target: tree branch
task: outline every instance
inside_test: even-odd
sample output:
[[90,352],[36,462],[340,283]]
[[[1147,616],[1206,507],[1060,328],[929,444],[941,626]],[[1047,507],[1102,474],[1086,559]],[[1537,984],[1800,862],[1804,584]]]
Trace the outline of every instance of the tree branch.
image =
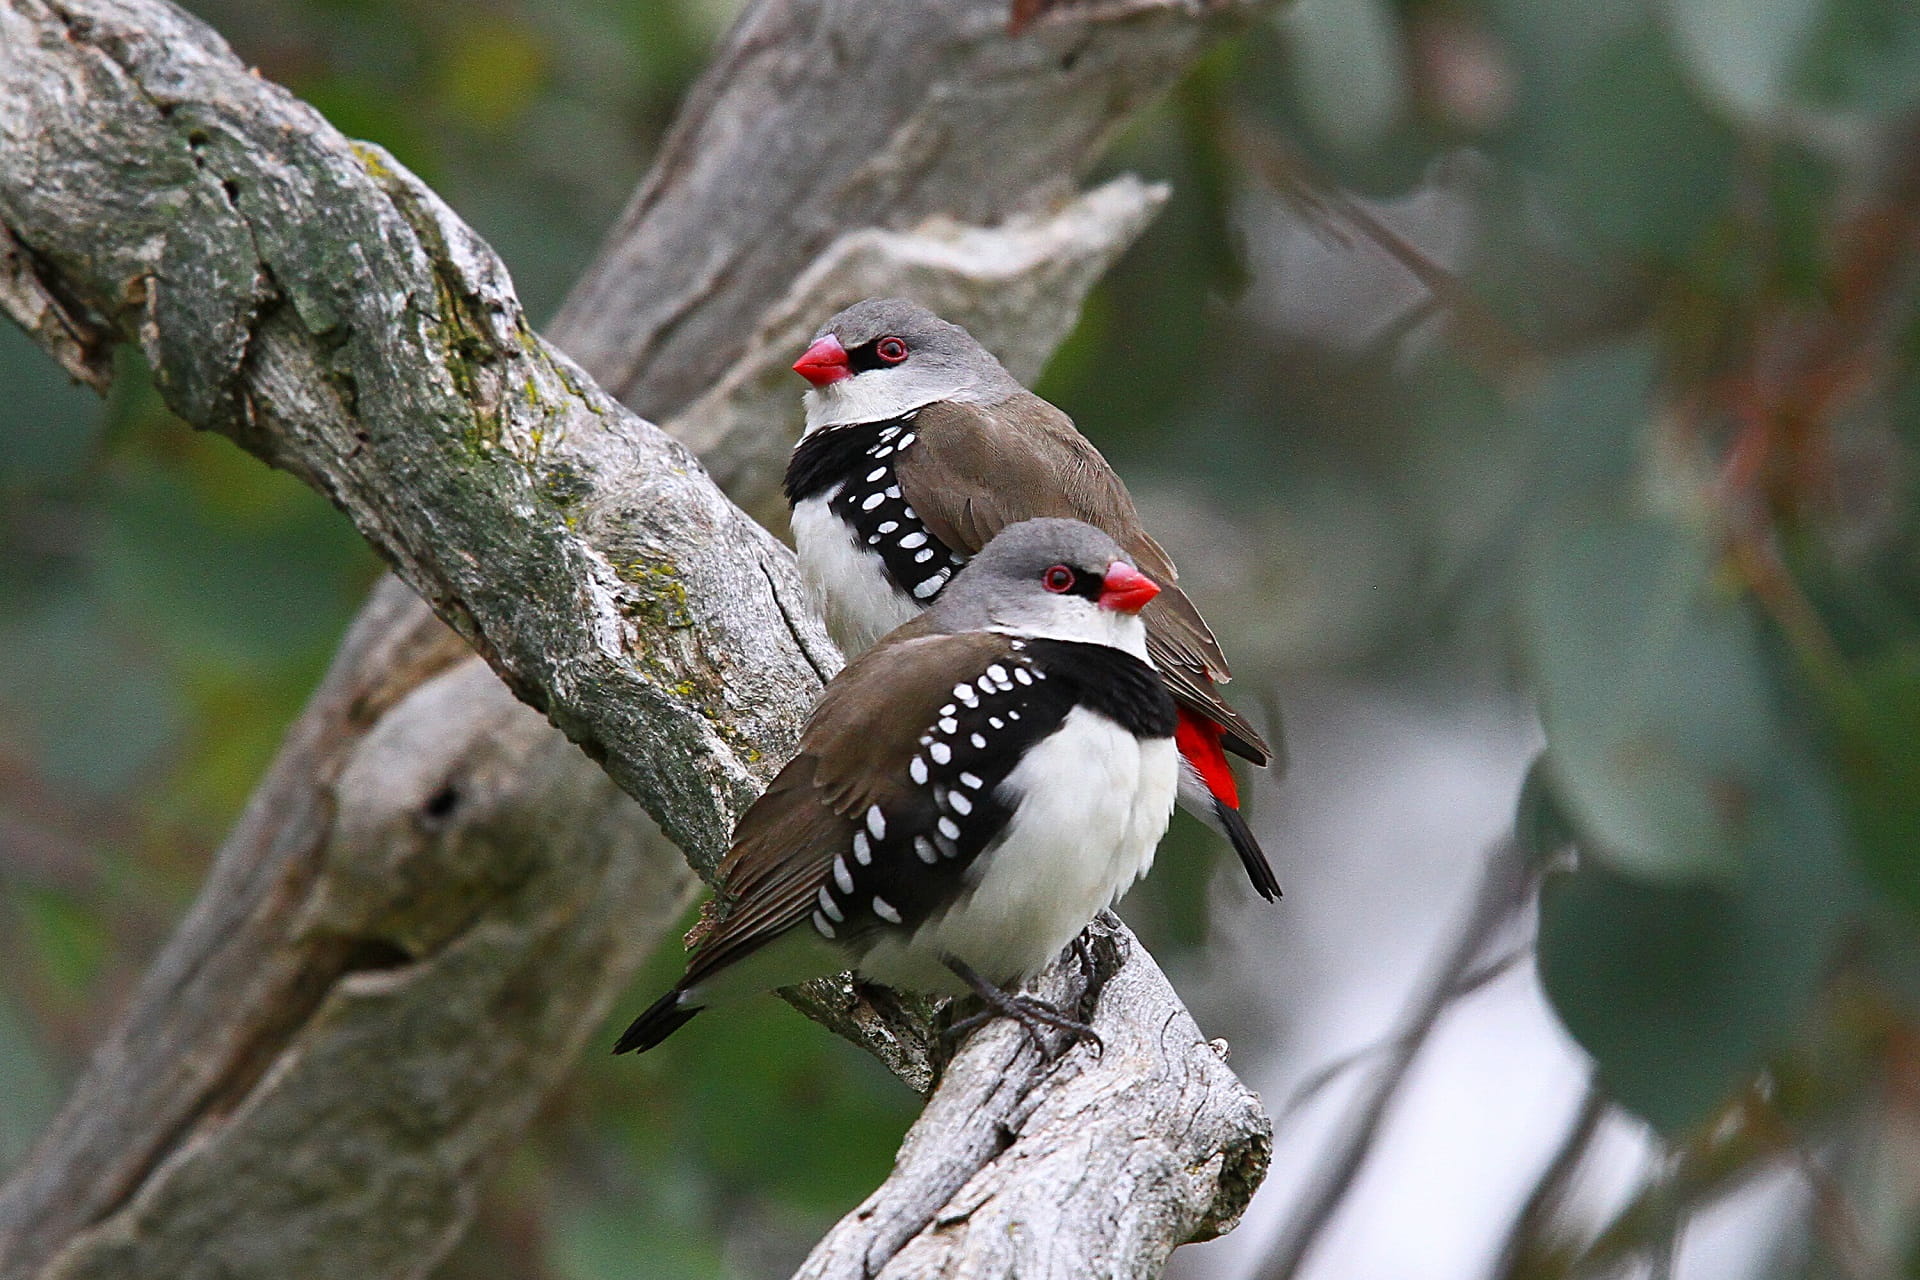
[[497,258],[431,193],[377,148],[348,142],[307,106],[252,74],[202,25],[157,0],[50,7],[37,0],[14,0],[1,10],[9,116],[0,218],[29,253],[44,294],[69,298],[144,350],[168,406],[192,424],[220,431],[329,496],[400,573],[529,703],[545,711],[643,803],[696,864],[710,866],[726,845],[732,817],[791,743],[818,683],[786,621],[800,618],[802,645],[832,652],[810,616],[775,599],[802,599],[790,557],[714,488],[686,449],[623,409],[529,329]]
[[1578,1246],[1556,1235],[1559,1216],[1566,1206],[1571,1191],[1611,1105],[1590,1074],[1578,1106],[1565,1134],[1552,1152],[1513,1221],[1488,1276],[1495,1280],[1522,1280],[1546,1273],[1550,1258],[1574,1256]]
[[[883,6],[834,0],[767,0],[748,9],[716,54],[713,70],[691,94],[650,175],[551,325],[550,334],[620,399],[664,421],[698,398],[732,366],[743,336],[728,321],[764,308],[767,281],[795,281],[843,235],[869,228],[908,230],[933,217],[990,227],[1018,214],[1041,214],[1069,196],[1122,122],[1161,93],[1213,42],[1273,5],[1274,0],[1108,0],[1059,6],[1017,38],[1007,38],[1010,6],[1002,0],[900,0]],[[744,198],[743,173],[772,179],[784,199]]]
[[[496,259],[435,197],[376,148],[348,143],[299,102],[247,72],[209,29],[157,0],[0,1],[0,303],[74,373],[101,382],[115,341],[138,341],[170,406],[321,488],[510,683],[642,799],[698,866],[710,867],[738,810],[779,759],[834,654],[797,593],[790,557],[721,496],[685,449],[621,409],[528,328]],[[324,1269],[407,1276],[426,1271],[462,1228],[484,1177],[684,900],[686,876],[658,854],[629,802],[495,685],[415,605],[376,597],[221,855],[213,879],[25,1171],[0,1191],[0,1275],[283,1275]],[[1045,20],[1033,45],[1106,66],[1105,76],[1073,77],[1085,154],[1147,90],[1136,60],[1165,83],[1216,27],[1217,10],[1166,3]],[[1265,1118],[1194,1033],[1161,1041],[1211,1092],[1234,1137],[1210,1158],[1174,1144],[1165,1157],[1220,1177],[1164,1177],[1140,1208],[1162,1231],[1127,1245],[1136,1260],[1232,1220],[1264,1164]],[[785,220],[733,235],[804,245],[833,203],[807,173],[776,167],[694,183],[682,141],[629,214],[628,240],[670,215],[726,243],[722,215],[748,190]],[[799,82],[900,81],[885,61],[805,63],[776,85],[756,76],[737,32],[680,132]],[[788,276],[755,275],[681,305],[677,323],[713,326],[715,357],[737,352],[782,295]],[[881,1022],[843,985],[813,1010],[912,1076],[925,1070],[923,1026]],[[1120,216],[1029,323],[1037,351],[1063,334],[1087,284],[1141,221]],[[976,171],[1061,171],[1063,156],[1026,162],[1060,132],[1054,118],[1005,120],[999,150],[961,149]],[[887,16],[769,0],[743,18],[741,32],[857,25]],[[1027,1061],[1007,1078],[1039,1102],[1062,1102],[1080,1087]],[[1059,1213],[1038,1183],[1000,1173],[1029,1227]],[[969,1167],[1010,1170],[1050,1149],[1022,1131]],[[1136,947],[1110,989],[1172,994]],[[944,0],[959,29],[986,41],[1000,5]],[[936,1101],[980,1082],[972,1046],[948,1072]],[[1131,1143],[1143,1113],[1099,1113],[1104,1142]],[[924,213],[909,182],[871,208]],[[576,340],[627,323],[612,312],[572,323]],[[666,368],[675,348],[658,345],[632,369]],[[1113,1017],[1153,1016],[1154,1005],[1131,995]],[[934,76],[916,90],[937,103],[949,83]],[[634,297],[662,293],[628,272]]]
[[1175,1244],[1217,1236],[1233,1226],[1265,1174],[1271,1145],[1270,1123],[1256,1100],[1225,1067],[1225,1042],[1207,1042],[1144,949],[1109,912],[1091,929],[1092,979],[1071,959],[1053,966],[1033,988],[1057,1007],[1078,1010],[1105,1041],[1102,1053],[1072,1052],[1049,1069],[1024,1031],[1002,1020],[969,1039],[905,1141],[890,1179],[816,1246],[796,1280],[858,1280],[953,1275],[1044,1277],[1157,1277]]
[[[503,685],[405,588],[390,580],[374,597],[219,857],[208,885],[35,1154],[0,1196],[0,1276],[419,1275],[458,1237],[483,1179],[569,1066],[659,932],[670,927],[697,883],[633,801]],[[587,992],[585,1013],[549,992]]]

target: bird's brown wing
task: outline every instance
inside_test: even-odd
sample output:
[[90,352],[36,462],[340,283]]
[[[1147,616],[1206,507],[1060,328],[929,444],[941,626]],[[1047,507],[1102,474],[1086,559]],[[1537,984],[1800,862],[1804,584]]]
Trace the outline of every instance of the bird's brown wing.
[[910,623],[855,659],[829,685],[803,731],[799,751],[737,823],[732,847],[716,871],[724,912],[689,957],[688,986],[747,955],[810,916],[836,856],[848,850],[858,822],[871,805],[898,813],[913,785],[906,769],[923,733],[937,718],[957,679],[970,677],[1007,652],[1008,638],[991,632],[933,635]]
[[813,784],[817,760],[803,753],[789,762],[736,826],[734,845],[718,867],[720,917],[694,945],[683,986],[695,985],[768,943],[809,914],[834,855],[848,846],[854,824],[822,803]]
[[1250,723],[1219,698],[1213,687],[1232,678],[1219,644],[1197,609],[1177,584],[1177,571],[1170,557],[1143,528],[1128,490],[1097,449],[1081,435],[1062,411],[1036,396],[1023,394],[990,406],[939,401],[920,410],[913,424],[917,443],[901,455],[895,469],[904,497],[937,538],[962,554],[975,555],[1005,526],[1031,517],[1079,518],[1109,533],[1164,590],[1143,611],[1150,655],[1179,703],[1223,728],[1225,746],[1261,766],[1271,759],[1271,749]]
[[858,657],[825,691],[803,736],[803,749],[821,758],[815,785],[826,802],[842,815],[857,816],[876,803],[885,809],[912,785],[906,766],[918,747],[920,736],[934,723],[942,706],[953,701],[955,682],[970,680],[1009,653],[1011,638],[998,632],[930,633],[927,622],[918,619],[889,634],[882,642]]

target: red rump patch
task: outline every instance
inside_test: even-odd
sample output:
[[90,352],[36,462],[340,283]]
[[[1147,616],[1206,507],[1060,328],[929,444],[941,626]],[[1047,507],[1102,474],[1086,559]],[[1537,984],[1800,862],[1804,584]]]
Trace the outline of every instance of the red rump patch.
[[1180,755],[1195,768],[1211,794],[1218,800],[1235,809],[1240,808],[1236,781],[1221,744],[1222,728],[1183,708],[1178,709],[1175,736],[1176,747]]

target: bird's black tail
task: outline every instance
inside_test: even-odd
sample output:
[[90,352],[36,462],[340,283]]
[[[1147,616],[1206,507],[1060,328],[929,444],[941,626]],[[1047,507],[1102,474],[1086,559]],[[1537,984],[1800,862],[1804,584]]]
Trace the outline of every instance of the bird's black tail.
[[631,1023],[615,1044],[613,1052],[617,1055],[632,1052],[643,1052],[656,1046],[699,1013],[704,1005],[682,1005],[683,992],[677,987],[653,1003]]
[[1221,828],[1239,857],[1254,888],[1267,901],[1277,900],[1282,893],[1277,877],[1255,837],[1237,809],[1216,798],[1212,808]]

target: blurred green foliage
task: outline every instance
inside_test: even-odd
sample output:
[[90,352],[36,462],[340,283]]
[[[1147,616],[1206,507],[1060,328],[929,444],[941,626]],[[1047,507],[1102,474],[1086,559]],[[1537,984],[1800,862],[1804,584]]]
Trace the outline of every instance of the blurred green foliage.
[[[1920,999],[1920,331],[1912,298],[1920,246],[1920,7],[1878,0],[1694,0],[1577,6],[1536,0],[1300,0],[1203,65],[1122,139],[1109,163],[1174,182],[1173,202],[1098,293],[1040,389],[1067,407],[1140,489],[1204,495],[1174,546],[1215,546],[1218,564],[1189,564],[1251,691],[1283,674],[1399,681],[1438,691],[1503,680],[1536,695],[1549,742],[1522,799],[1521,833],[1554,867],[1541,913],[1540,961],[1552,1000],[1616,1097],[1678,1139],[1694,1138],[1763,1075],[1786,1123],[1820,1133],[1886,1101],[1869,1083],[1911,1072]],[[132,365],[104,411],[8,329],[0,353],[0,961],[0,1168],[13,1161],[185,900],[374,572],[373,560],[321,499],[167,417]],[[533,314],[550,311],[628,195],[733,5],[706,1],[202,0],[194,6],[269,75],[422,174],[503,253]],[[540,1123],[447,1276],[493,1274],[504,1256],[530,1275],[743,1275],[776,1271],[881,1177],[914,1102],[872,1064],[769,1001],[690,1028],[639,1063],[590,1061]],[[1216,849],[1182,824],[1129,914],[1157,946],[1199,940]],[[1342,192],[1358,193],[1415,247],[1412,266],[1358,218]],[[1436,295],[1411,283],[1420,258],[1444,268]],[[676,963],[663,955],[638,987],[650,992]]]
[[[1438,301],[1445,337],[1432,342],[1415,316],[1364,341],[1330,341],[1352,308],[1381,305],[1363,289],[1286,307],[1276,336],[1272,294],[1179,308],[1176,277],[1228,281],[1213,259],[1223,242],[1154,245],[1155,280],[1118,272],[1103,301],[1126,292],[1139,346],[1157,352],[1169,312],[1187,368],[1170,416],[1198,447],[1159,451],[1155,463],[1197,470],[1222,506],[1273,504],[1316,556],[1287,587],[1310,597],[1324,576],[1387,595],[1328,665],[1431,684],[1494,662],[1537,698],[1549,744],[1524,796],[1518,825],[1554,864],[1542,908],[1539,960],[1551,999],[1613,1096],[1679,1141],[1706,1131],[1761,1073],[1791,1126],[1813,1135],[1865,1119],[1861,1079],[1910,1071],[1911,949],[1920,901],[1920,531],[1914,284],[1920,253],[1920,10],[1851,0],[1569,6],[1510,0],[1474,4],[1307,0],[1208,72],[1210,129],[1184,135],[1221,155],[1180,164],[1228,174],[1244,210],[1260,182],[1332,245],[1381,243],[1317,197],[1331,184],[1396,202],[1444,180],[1443,157],[1469,146],[1484,160],[1462,219],[1479,230],[1473,249],[1447,264],[1468,292]],[[1133,389],[1107,399],[1107,366],[1089,358],[1053,389],[1100,441],[1121,437]],[[1327,495],[1395,532],[1382,540],[1315,535]],[[1294,248],[1264,287],[1284,295],[1289,264],[1320,287],[1311,253]],[[1880,992],[1874,1017],[1836,998],[1839,990]],[[1126,348],[1110,311],[1094,310],[1101,343]]]

